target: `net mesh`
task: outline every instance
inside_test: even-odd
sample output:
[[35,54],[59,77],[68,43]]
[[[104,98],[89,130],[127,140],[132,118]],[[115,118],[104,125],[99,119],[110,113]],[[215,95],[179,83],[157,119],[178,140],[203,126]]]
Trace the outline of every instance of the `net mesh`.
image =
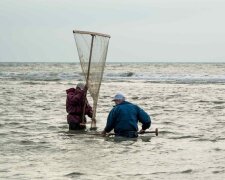
[[106,59],[108,48],[108,47],[110,36],[108,35],[83,31],[73,31],[78,53],[81,66],[82,72],[85,78],[86,83],[91,96],[93,99],[93,118],[95,119],[96,115],[97,105],[101,83],[103,75]]

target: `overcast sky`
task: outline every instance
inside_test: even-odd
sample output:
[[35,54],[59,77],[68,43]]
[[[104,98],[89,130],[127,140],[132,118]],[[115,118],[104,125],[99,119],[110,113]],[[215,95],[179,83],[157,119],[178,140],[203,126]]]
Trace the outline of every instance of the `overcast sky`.
[[189,61],[196,62],[204,61],[211,62],[225,62],[225,0],[0,0],[0,62],[18,61],[65,62],[79,62],[72,30],[76,29],[104,33],[111,35],[108,52],[107,61],[111,61],[122,62],[127,61],[140,62],[138,61],[159,62]]

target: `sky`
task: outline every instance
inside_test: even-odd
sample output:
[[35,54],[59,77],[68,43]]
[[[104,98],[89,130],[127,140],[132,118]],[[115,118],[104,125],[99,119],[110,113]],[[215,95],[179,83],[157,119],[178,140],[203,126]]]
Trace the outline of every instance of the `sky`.
[[0,62],[79,62],[76,46],[72,31],[79,30],[97,32],[111,35],[107,57],[107,61],[112,62],[225,62],[225,25],[224,21],[225,15],[225,0],[0,0]]

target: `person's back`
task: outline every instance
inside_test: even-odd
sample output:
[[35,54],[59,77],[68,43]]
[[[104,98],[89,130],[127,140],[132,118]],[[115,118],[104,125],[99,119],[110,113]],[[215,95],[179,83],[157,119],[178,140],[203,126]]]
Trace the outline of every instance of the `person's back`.
[[122,95],[116,96],[119,94],[117,94],[114,99],[116,105],[110,112],[108,117],[106,126],[103,132],[104,135],[104,131],[108,133],[109,132],[113,129],[114,129],[115,134],[119,136],[132,137],[137,137],[138,125],[139,120],[142,124],[142,129],[143,131],[148,128],[149,128],[151,124],[151,120],[149,115],[142,109],[138,106],[126,101],[125,102],[125,97]]
[[[92,108],[89,104],[86,98],[85,93],[85,89],[82,89],[83,85],[79,84],[78,85],[76,89],[72,88],[66,90],[67,95],[66,104],[66,110],[68,114],[67,117],[67,121],[69,125],[69,129],[72,130],[74,130],[85,129],[85,125],[79,125],[82,123],[86,123],[86,119],[85,116],[83,118],[83,115],[88,115],[90,117],[92,117]],[[83,113],[84,107],[85,104],[85,113]]]
[[69,88],[71,89],[66,90],[67,94],[66,105],[66,110],[68,114],[67,119],[69,124],[71,122],[77,123],[80,123],[80,117],[82,114],[82,107],[84,104],[84,93],[80,91],[79,93],[76,89],[72,88]]

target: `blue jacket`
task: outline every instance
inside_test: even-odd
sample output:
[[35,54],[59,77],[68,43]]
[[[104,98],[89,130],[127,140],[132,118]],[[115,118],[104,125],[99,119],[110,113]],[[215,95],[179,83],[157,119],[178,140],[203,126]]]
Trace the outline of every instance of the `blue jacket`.
[[111,131],[113,129],[116,134],[120,134],[124,132],[130,131],[134,131],[137,132],[138,130],[138,122],[139,120],[142,124],[142,129],[145,130],[150,127],[151,123],[151,120],[149,115],[142,109],[138,106],[126,101],[125,101],[120,104],[116,105],[110,112],[107,119],[107,123],[105,129],[105,130],[107,133]]

